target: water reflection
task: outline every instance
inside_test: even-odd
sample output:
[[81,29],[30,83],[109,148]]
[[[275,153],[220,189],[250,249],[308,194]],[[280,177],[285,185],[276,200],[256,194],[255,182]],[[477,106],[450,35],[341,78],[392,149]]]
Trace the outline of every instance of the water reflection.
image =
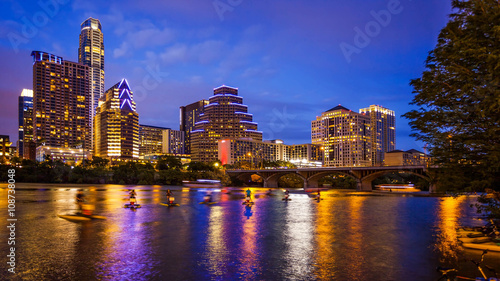
[[336,267],[337,259],[335,252],[334,244],[336,240],[337,233],[336,224],[336,217],[333,211],[336,200],[325,200],[317,204],[317,217],[315,225],[316,227],[316,247],[315,268],[314,272],[317,279],[324,280],[335,280],[336,272],[334,269]]
[[230,237],[224,237],[225,227],[224,209],[219,206],[214,206],[209,209],[208,235],[206,245],[207,250],[205,259],[207,260],[207,270],[212,274],[210,275],[219,277],[224,276],[225,272],[224,264],[228,261],[227,250],[227,241],[226,239]]
[[[242,239],[241,248],[239,252],[241,253],[241,257],[239,262],[242,267],[239,275],[243,277],[244,280],[257,280],[256,276],[259,274],[258,271],[259,268],[258,263],[258,259],[257,255],[260,252],[257,247],[257,223],[258,225],[257,217],[250,218],[253,214],[251,208],[258,208],[258,204],[256,204],[252,207],[245,206],[245,216],[247,217],[242,218],[243,222],[242,229]],[[250,215],[246,214],[250,212]]]
[[[198,204],[206,193],[192,190],[173,189],[176,199],[182,206],[170,208],[158,204],[166,199],[161,187],[84,186],[88,199],[95,198],[96,214],[107,216],[107,220],[76,223],[57,218],[57,214],[73,212],[76,208],[75,201],[76,188],[19,191],[19,230],[18,234],[20,255],[24,259],[19,265],[19,278],[33,280],[74,279],[85,280],[131,280],[232,280],[236,279],[267,280],[437,280],[436,266],[443,265],[441,261],[456,259],[457,254],[465,253],[456,244],[455,228],[473,216],[467,206],[473,199],[354,196],[334,191],[326,192],[323,200],[318,203],[303,195],[294,194],[292,202],[283,202],[280,197],[256,196],[255,205],[248,210],[242,204],[244,189],[232,195],[214,195],[220,203],[210,206]],[[128,189],[136,188],[142,208],[134,212],[122,207],[128,200]],[[462,275],[472,277],[477,276],[477,270],[469,260],[458,263],[469,267]],[[498,267],[500,259],[492,253],[485,259],[485,264]],[[6,212],[5,189],[0,189],[0,212]],[[0,245],[0,253],[6,251],[5,243]],[[465,251],[469,259],[477,257]],[[0,230],[0,235],[5,235],[5,230]]]
[[296,196],[291,197],[293,201],[289,203],[285,203],[286,213],[286,226],[284,234],[287,246],[284,255],[288,267],[286,271],[289,275],[291,279],[300,280],[305,280],[310,278],[312,271],[312,265],[311,267],[313,249],[314,229],[313,223],[315,219],[312,208],[312,200],[306,195],[300,197]]
[[460,197],[450,197],[442,198],[439,203],[439,209],[438,214],[439,224],[438,222],[439,231],[436,243],[437,250],[441,253],[440,260],[441,263],[450,262],[455,262],[458,260],[457,251],[459,247],[456,230],[459,226],[459,219],[461,216],[461,207],[466,197],[462,196]]
[[362,253],[363,241],[363,235],[364,233],[363,226],[365,226],[362,221],[363,217],[362,209],[364,201],[366,200],[366,197],[352,197],[349,201],[349,235],[347,239],[350,251],[349,252],[348,258],[350,266],[349,274],[350,280],[362,280],[362,269],[364,262],[365,258]]

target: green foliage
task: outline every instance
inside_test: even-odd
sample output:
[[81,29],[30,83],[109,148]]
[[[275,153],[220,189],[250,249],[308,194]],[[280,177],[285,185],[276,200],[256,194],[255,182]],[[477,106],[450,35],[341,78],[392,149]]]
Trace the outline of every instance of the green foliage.
[[324,177],[317,182],[321,185],[329,185],[333,188],[344,189],[356,189],[357,185],[357,180],[352,177],[344,175],[338,174],[333,174]]
[[433,176],[445,176],[446,178],[436,177],[438,186],[444,190],[454,186],[462,189],[491,188],[500,189],[500,23],[500,6],[496,0],[455,0],[451,2],[455,12],[450,15],[450,20],[440,33],[437,45],[430,53],[426,61],[426,69],[420,78],[412,80],[410,84],[414,87],[415,96],[412,103],[419,108],[402,115],[411,120],[410,125],[415,132],[413,136],[429,145],[429,150],[435,164],[441,169],[435,172]]
[[303,188],[304,186],[304,181],[301,177],[296,174],[291,173],[289,174],[285,174],[284,176],[280,177],[278,181],[278,185],[279,187],[290,188]]
[[182,163],[180,159],[176,157],[172,156],[162,156],[158,161],[156,167],[156,169],[161,170],[176,169],[178,170],[182,168]]
[[415,185],[415,188],[418,188],[422,190],[429,190],[429,182],[426,180],[416,175],[409,173],[403,173],[397,172],[399,173],[392,173],[384,175],[372,181],[372,186],[383,184],[407,184],[411,183]]
[[475,204],[478,213],[482,213],[486,214],[487,217],[491,219],[500,219],[500,192],[496,192],[490,189],[486,189],[487,193],[488,194],[482,195],[478,198],[478,203]]

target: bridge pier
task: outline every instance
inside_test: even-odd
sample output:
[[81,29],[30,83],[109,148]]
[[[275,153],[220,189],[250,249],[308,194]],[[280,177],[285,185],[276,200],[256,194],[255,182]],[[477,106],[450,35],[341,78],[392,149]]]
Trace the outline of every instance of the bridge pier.
[[319,188],[319,181],[316,179],[309,179],[307,180],[306,180],[304,184],[304,188]]
[[429,193],[437,193],[437,188],[436,184],[431,182],[429,186]]
[[370,180],[364,179],[357,179],[357,190],[360,191],[372,191],[372,181]]
[[277,188],[278,186],[278,181],[276,180],[271,179],[267,178],[269,179],[264,179],[264,187],[267,188]]

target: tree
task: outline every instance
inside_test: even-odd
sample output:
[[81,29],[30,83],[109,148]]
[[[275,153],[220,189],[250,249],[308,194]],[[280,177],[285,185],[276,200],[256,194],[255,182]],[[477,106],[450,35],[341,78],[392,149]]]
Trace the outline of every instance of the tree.
[[436,48],[430,52],[426,62],[426,69],[420,78],[412,80],[410,84],[414,89],[414,98],[411,104],[419,107],[403,115],[410,120],[410,125],[414,132],[412,136],[428,144],[434,165],[440,168],[433,173],[437,176],[437,186],[448,189],[458,186],[464,189],[478,190],[486,188],[500,188],[500,16],[500,3],[496,0],[452,0],[454,11],[450,16],[450,20],[440,33]]
[[159,171],[160,170],[177,169],[178,170],[182,168],[182,163],[180,159],[176,157],[172,156],[162,156],[158,161],[156,167]]

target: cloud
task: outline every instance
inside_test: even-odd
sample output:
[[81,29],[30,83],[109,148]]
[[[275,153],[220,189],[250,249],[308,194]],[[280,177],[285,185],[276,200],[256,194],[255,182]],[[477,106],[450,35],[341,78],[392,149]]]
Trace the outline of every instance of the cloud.
[[127,42],[122,42],[122,43],[120,47],[113,50],[113,54],[114,58],[118,58],[125,55],[127,52],[129,48],[129,46]]
[[168,64],[172,64],[187,60],[188,47],[185,45],[181,44],[177,44],[173,46],[168,48],[167,48],[164,52],[160,54],[160,57],[163,61],[164,62]]

